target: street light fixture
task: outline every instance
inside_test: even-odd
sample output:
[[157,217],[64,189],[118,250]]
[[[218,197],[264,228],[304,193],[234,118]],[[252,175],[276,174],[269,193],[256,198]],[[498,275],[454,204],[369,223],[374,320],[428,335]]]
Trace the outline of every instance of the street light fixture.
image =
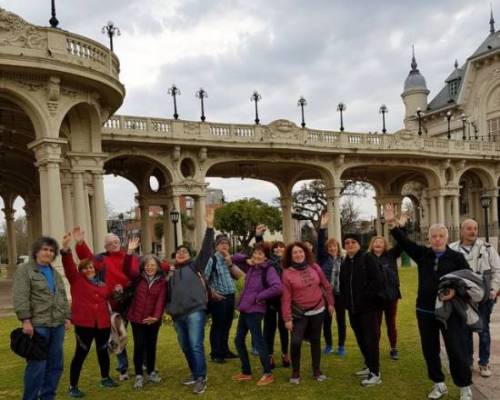
[[467,119],[464,113],[461,115],[462,125],[463,134],[462,138],[465,142],[466,139],[466,125]]
[[337,111],[339,111],[340,115],[340,131],[343,132],[344,130],[343,117],[343,113],[346,109],[346,105],[342,102],[340,102],[337,107]]
[[57,28],[57,27],[59,23],[58,19],[56,17],[56,13],[55,0],[51,0],[51,17],[49,21],[50,24],[52,28]]
[[174,111],[173,117],[177,120],[179,116],[177,110],[176,96],[181,94],[180,90],[173,84],[171,88],[168,89],[168,94],[172,96],[173,97]]
[[178,212],[175,208],[170,211],[170,219],[174,226],[174,246],[176,250],[178,246],[177,224],[179,221],[180,215],[179,210]]
[[379,220],[381,225],[381,236],[384,237],[385,235],[385,231],[384,229],[386,221],[385,217],[382,215]]
[[206,118],[205,116],[204,109],[204,98],[207,98],[208,96],[207,92],[202,88],[200,88],[195,94],[196,97],[200,99],[201,107],[201,121],[204,122]]
[[450,139],[451,137],[451,133],[450,124],[452,115],[451,111],[449,111],[446,113],[447,125],[447,138]]
[[386,105],[384,104],[382,104],[379,109],[379,113],[382,114],[383,129],[382,130],[382,131],[384,135],[387,131],[386,129],[385,114],[388,113],[388,109]]
[[113,38],[116,34],[116,36],[120,36],[121,34],[120,29],[114,25],[113,21],[108,21],[107,25],[105,25],[102,29],[102,33],[108,35],[110,43],[110,50],[112,51],[114,50],[113,43]]
[[490,196],[483,192],[480,197],[480,202],[482,207],[484,211],[485,234],[485,238],[486,242],[489,242],[489,227],[488,210],[491,205],[492,200],[491,196]]
[[301,109],[301,114],[302,120],[301,124],[302,128],[305,128],[306,125],[305,121],[304,112],[304,108],[307,104],[307,103],[306,99],[302,96],[301,96],[298,101],[297,104]]
[[421,120],[423,113],[420,107],[418,107],[416,113],[418,120],[418,135],[420,136],[422,135],[422,131]]
[[250,100],[254,102],[255,104],[255,124],[258,125],[259,125],[260,121],[258,113],[258,103],[262,98],[260,94],[255,90],[252,95]]

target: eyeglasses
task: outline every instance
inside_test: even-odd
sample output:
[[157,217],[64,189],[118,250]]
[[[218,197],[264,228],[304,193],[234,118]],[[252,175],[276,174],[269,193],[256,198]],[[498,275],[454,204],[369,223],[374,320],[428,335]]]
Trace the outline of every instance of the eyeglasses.
[[187,249],[183,248],[179,249],[176,252],[176,254],[189,254],[189,251]]
[[344,243],[346,245],[355,244],[359,243],[357,241],[353,240],[345,240]]

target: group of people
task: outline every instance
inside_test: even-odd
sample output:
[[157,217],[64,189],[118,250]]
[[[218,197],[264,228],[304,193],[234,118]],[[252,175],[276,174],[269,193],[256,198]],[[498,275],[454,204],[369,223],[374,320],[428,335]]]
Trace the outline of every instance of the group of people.
[[[130,238],[124,250],[116,234],[106,235],[104,253],[95,255],[84,241],[84,231],[77,228],[63,237],[60,251],[65,274],[71,289],[71,307],[67,297],[62,277],[53,266],[59,247],[57,240],[43,236],[32,245],[32,261],[17,269],[13,288],[14,308],[26,335],[44,337],[49,353],[45,360],[28,360],[24,377],[24,399],[53,399],[63,368],[63,340],[65,330],[74,325],[76,344],[70,370],[69,396],[83,398],[84,392],[79,389],[79,376],[86,357],[94,340],[100,369],[102,388],[112,388],[118,384],[110,377],[110,350],[117,353],[119,380],[128,380],[128,358],[123,339],[130,323],[133,338],[134,388],[139,390],[147,383],[155,384],[162,381],[156,366],[157,342],[164,313],[172,318],[179,344],[190,372],[181,384],[192,386],[193,393],[201,395],[207,388],[207,365],[204,346],[205,323],[210,316],[210,358],[215,364],[239,357],[242,369],[231,378],[235,381],[249,381],[253,379],[246,339],[250,331],[253,351],[258,355],[262,366],[262,375],[257,381],[258,387],[274,382],[272,371],[277,362],[274,356],[275,335],[279,332],[282,365],[291,368],[290,384],[301,384],[301,346],[306,340],[310,345],[313,379],[319,382],[328,379],[321,367],[321,353],[345,356],[346,313],[365,364],[356,374],[365,388],[381,383],[379,347],[382,321],[386,321],[392,360],[398,360],[396,319],[398,302],[401,297],[397,260],[403,250],[416,262],[419,274],[416,313],[423,354],[433,387],[428,397],[436,400],[447,393],[440,361],[440,331],[444,339],[454,383],[460,388],[461,400],[471,399],[471,369],[473,362],[472,323],[465,317],[475,313],[482,326],[479,332],[479,365],[481,376],[491,376],[489,320],[500,286],[500,258],[495,249],[478,238],[477,223],[469,218],[462,222],[460,241],[448,245],[448,230],[443,224],[434,224],[429,229],[429,246],[418,245],[408,238],[404,229],[406,216],[396,219],[391,204],[385,207],[385,217],[396,245],[390,249],[386,237],[373,236],[367,251],[362,251],[360,236],[355,233],[344,233],[342,242],[327,236],[328,214],[322,214],[317,243],[295,242],[287,245],[283,242],[267,243],[262,239],[267,227],[259,224],[255,233],[255,244],[249,253],[230,254],[230,240],[225,234],[215,235],[213,210],[207,211],[205,236],[195,258],[190,247],[183,244],[176,248],[171,263],[149,254],[138,257],[139,238]],[[230,351],[229,340],[235,306],[239,314],[234,342],[237,354]],[[473,301],[468,294],[472,280],[484,296]],[[333,313],[337,324],[338,342],[335,351],[331,331]],[[236,305],[237,279],[245,279]],[[326,347],[321,348],[322,331]],[[79,260],[76,265],[73,250]]]

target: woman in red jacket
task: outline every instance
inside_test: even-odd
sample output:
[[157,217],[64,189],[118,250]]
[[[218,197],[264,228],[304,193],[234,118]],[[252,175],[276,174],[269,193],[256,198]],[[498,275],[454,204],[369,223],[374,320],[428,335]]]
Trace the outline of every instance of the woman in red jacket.
[[307,246],[299,241],[287,246],[283,263],[284,271],[282,275],[283,288],[282,303],[282,313],[286,329],[291,331],[291,351],[292,373],[289,383],[300,384],[300,367],[301,345],[306,335],[310,342],[313,372],[314,380],[323,381],[327,378],[320,370],[321,349],[320,344],[321,331],[325,310],[331,315],[333,311],[333,294],[331,286],[320,267],[314,263],[312,254]]
[[95,339],[97,355],[102,379],[101,386],[111,388],[117,386],[113,380],[109,377],[110,363],[107,346],[110,333],[110,314],[108,300],[111,294],[111,289],[103,282],[97,279],[95,269],[91,259],[85,259],[80,262],[77,269],[72,256],[70,245],[73,236],[69,233],[63,237],[61,253],[63,266],[71,288],[72,304],[72,322],[75,326],[76,348],[70,369],[70,381],[69,396],[74,397],[83,397],[84,393],[79,390],[78,385],[81,369],[89,351],[93,340]]
[[124,273],[132,280],[132,284],[135,288],[135,293],[129,308],[126,313],[126,318],[131,322],[134,341],[134,364],[136,377],[134,385],[134,389],[141,389],[144,385],[143,368],[144,354],[146,354],[147,375],[146,380],[153,383],[159,383],[161,379],[155,370],[156,353],[158,334],[165,306],[166,296],[166,282],[160,260],[153,255],[145,255],[141,260],[139,268],[133,268],[132,264],[134,252],[139,245],[139,238],[129,239],[127,254],[124,260]]

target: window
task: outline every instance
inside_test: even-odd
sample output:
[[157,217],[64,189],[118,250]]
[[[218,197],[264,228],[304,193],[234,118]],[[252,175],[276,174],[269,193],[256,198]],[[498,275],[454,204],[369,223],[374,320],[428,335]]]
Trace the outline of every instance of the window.
[[450,98],[455,98],[453,97],[457,96],[459,87],[459,79],[457,79],[450,81],[448,84],[449,88],[449,92]]
[[500,117],[496,117],[498,118],[494,118],[487,121],[488,123],[488,140],[494,141],[495,142],[499,141],[500,143]]

